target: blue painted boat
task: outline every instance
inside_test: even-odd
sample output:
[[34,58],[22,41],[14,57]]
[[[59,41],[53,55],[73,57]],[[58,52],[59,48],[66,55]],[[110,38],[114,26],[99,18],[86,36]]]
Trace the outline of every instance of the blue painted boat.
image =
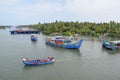
[[30,60],[25,58],[21,58],[23,63],[26,65],[31,66],[40,65],[44,65],[54,63],[55,59],[54,61],[54,57],[50,57],[52,58],[49,57],[45,59]]
[[82,38],[81,40],[80,40],[77,42],[65,44],[62,44],[63,49],[64,48],[66,48],[71,49],[69,48],[74,49],[79,49],[81,47],[83,40]]
[[77,40],[79,41],[74,41],[72,37],[68,38],[63,38],[65,39],[61,38],[58,38],[54,37],[56,38],[50,37],[46,39],[46,44],[51,45],[49,46],[53,46],[60,47],[70,49],[79,49],[81,47],[83,40],[84,39]]
[[36,35],[31,35],[31,41],[37,41],[38,39]]
[[120,41],[103,41],[102,44],[102,46],[106,48],[111,50],[120,49]]

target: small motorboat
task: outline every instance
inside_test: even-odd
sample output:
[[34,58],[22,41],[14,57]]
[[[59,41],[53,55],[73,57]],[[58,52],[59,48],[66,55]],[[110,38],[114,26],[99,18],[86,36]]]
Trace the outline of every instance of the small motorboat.
[[103,43],[102,41],[102,46],[106,48],[111,50],[120,49],[120,41],[104,41]]
[[37,39],[38,39],[36,35],[31,35],[31,41],[37,41]]
[[37,65],[44,65],[54,63],[55,59],[54,61],[54,57],[48,57],[45,59],[46,58],[40,59],[32,60],[25,58],[21,58],[23,63],[26,65],[32,66]]
[[81,39],[75,40],[72,36],[67,38],[62,36],[56,36],[54,37],[46,37],[46,41],[45,39],[46,44],[51,45],[49,46],[53,46],[60,47],[70,49],[79,49],[81,47],[83,40],[84,39]]

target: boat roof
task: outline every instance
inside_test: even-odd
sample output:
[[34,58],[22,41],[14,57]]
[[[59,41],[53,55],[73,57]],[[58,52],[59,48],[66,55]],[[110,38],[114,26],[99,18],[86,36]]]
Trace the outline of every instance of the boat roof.
[[120,41],[109,41],[111,42],[115,44],[116,44],[120,43]]

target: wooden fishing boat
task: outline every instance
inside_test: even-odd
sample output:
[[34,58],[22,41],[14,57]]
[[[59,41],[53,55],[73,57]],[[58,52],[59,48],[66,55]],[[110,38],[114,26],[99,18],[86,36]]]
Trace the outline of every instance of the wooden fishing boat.
[[42,59],[31,60],[26,58],[21,58],[23,63],[26,65],[30,66],[39,65],[44,65],[54,63],[55,59],[54,61],[54,57],[49,57],[45,59],[44,58]]
[[35,35],[31,35],[31,41],[37,41],[38,39],[39,38]]
[[40,32],[41,31],[33,30],[23,30],[19,29],[17,30],[13,30],[9,32],[12,34],[39,34]]
[[120,41],[105,41],[102,43],[103,47],[104,47],[108,49],[115,50],[116,49],[120,49]]
[[59,36],[54,36],[56,37],[47,37],[46,41],[46,45],[47,44],[51,46],[54,46],[59,47],[71,49],[79,49],[81,47],[83,40],[84,39],[81,39],[77,40],[77,41],[72,38],[74,37],[70,37],[66,38],[61,36],[57,37]]

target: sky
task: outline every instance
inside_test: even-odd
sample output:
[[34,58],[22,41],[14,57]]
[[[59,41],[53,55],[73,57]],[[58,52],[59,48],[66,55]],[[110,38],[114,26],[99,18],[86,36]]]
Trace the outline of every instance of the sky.
[[77,22],[75,21],[84,22],[107,22],[112,21],[119,22],[120,20],[120,0],[0,0],[0,25],[20,25],[37,24],[38,22],[43,23],[48,23],[58,21],[70,21]]

